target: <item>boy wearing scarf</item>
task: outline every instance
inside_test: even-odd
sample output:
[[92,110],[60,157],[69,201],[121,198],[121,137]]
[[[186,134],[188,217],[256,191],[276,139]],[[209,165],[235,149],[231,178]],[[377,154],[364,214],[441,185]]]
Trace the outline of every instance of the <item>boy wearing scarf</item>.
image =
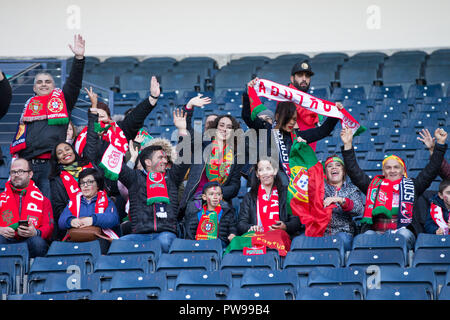
[[225,202],[222,201],[222,192],[220,183],[215,180],[204,185],[202,192],[203,205],[200,211],[192,201],[187,207],[185,221],[186,239],[199,240],[203,240],[220,239],[224,248],[228,245],[237,232],[236,228],[235,215],[234,209]]
[[449,228],[450,198],[450,180],[447,179],[442,181],[439,186],[439,192],[431,198],[431,203],[425,224],[425,229],[426,233],[441,235],[448,235]]
[[419,229],[417,219],[413,215],[413,208],[416,200],[431,184],[438,174],[447,146],[446,142],[447,134],[443,129],[438,128],[435,132],[436,144],[434,153],[429,162],[416,178],[412,179],[408,177],[404,161],[399,156],[389,155],[382,163],[382,175],[378,175],[371,179],[358,165],[352,143],[353,137],[350,129],[346,128],[341,131],[341,139],[345,145],[341,149],[348,175],[353,183],[366,195],[366,202],[362,224],[362,232],[376,233],[398,233],[406,238],[408,249],[413,247]]
[[46,198],[31,179],[33,175],[30,164],[27,160],[20,158],[14,161],[11,165],[10,174],[10,180],[6,183],[4,192],[0,193],[0,244],[16,243],[26,241],[29,249],[31,258],[38,256],[44,256],[48,249],[48,245],[45,239],[49,239],[53,230],[53,217],[51,204],[48,198]]

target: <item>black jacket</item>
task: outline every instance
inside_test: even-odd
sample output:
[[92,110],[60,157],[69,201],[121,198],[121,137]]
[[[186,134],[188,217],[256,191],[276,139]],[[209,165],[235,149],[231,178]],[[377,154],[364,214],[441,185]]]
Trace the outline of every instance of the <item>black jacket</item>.
[[8,111],[9,107],[12,97],[12,90],[9,82],[4,73],[3,74],[4,79],[0,82],[0,120]]
[[[227,244],[229,244],[228,236],[231,234],[237,235],[236,223],[235,218],[235,213],[234,209],[225,202],[221,202],[221,205],[223,212],[220,219],[218,227],[218,237]],[[198,213],[200,210],[196,207],[194,202],[191,202],[187,207],[184,221],[185,225],[185,238],[188,239],[195,240],[196,236],[197,229],[199,224]]]
[[[278,152],[278,147],[273,136],[271,124],[256,117],[253,121],[251,118],[250,101],[247,93],[243,92],[243,100],[242,117],[249,129],[256,129],[258,141],[260,141],[259,132],[260,129],[265,129],[268,156],[273,156],[271,152]],[[331,134],[339,119],[328,117],[324,123],[319,127],[301,131],[297,129],[297,135],[305,140],[309,144],[322,139]],[[280,131],[283,135],[283,140],[287,150],[288,155],[293,144],[291,135],[281,130]],[[280,162],[281,177],[284,185],[288,186],[289,180]]]
[[[26,149],[20,151],[19,156],[28,160],[45,153],[49,153],[52,151],[56,144],[66,139],[68,124],[62,125],[48,125],[48,120],[46,119],[27,123]],[[77,101],[82,85],[83,73],[85,62],[85,58],[81,59],[81,60],[74,58],[70,74],[65,83],[62,90],[63,92],[69,117]]]
[[[238,235],[241,235],[247,232],[251,226],[257,225],[257,214],[256,216],[257,208],[257,198],[253,196],[249,191],[244,197],[241,203],[240,207],[237,227]],[[279,198],[279,214],[280,220],[286,224],[287,228],[287,233],[292,236],[301,229],[301,225],[299,217],[293,215],[289,215],[287,209],[287,188],[283,188],[278,190]]]
[[[439,173],[445,152],[447,148],[447,144],[443,145],[436,143],[434,151],[429,162],[416,178],[412,178],[414,185],[415,200],[414,207],[416,207],[417,200],[430,186]],[[356,186],[366,195],[372,179],[360,168],[357,162],[354,148],[346,151],[342,145],[341,149],[346,171],[353,184]],[[407,227],[416,235],[422,231],[423,227],[419,221],[420,217],[413,215],[412,223]],[[372,226],[367,224],[363,224],[361,232],[367,231]]]

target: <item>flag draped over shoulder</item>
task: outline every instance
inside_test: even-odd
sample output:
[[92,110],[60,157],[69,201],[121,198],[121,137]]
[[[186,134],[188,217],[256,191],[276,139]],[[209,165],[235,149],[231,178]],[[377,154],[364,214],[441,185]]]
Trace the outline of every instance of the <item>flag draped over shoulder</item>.
[[[341,120],[341,126],[351,128],[356,137],[367,129],[358,123],[345,109],[339,110],[336,106],[336,104],[313,96],[299,90],[264,79],[258,79],[254,85],[254,89],[257,96],[266,98],[277,101],[289,101],[301,106],[308,110],[312,111],[324,116],[338,118]],[[262,111],[263,107],[255,105],[252,109],[252,120],[258,112]],[[251,89],[249,87],[249,97],[252,99]]]
[[293,145],[290,152],[289,163],[291,170],[291,175],[288,190],[288,213],[299,217],[300,221],[305,225],[305,235],[313,237],[323,236],[327,226],[331,218],[332,207],[324,208],[323,204],[324,196],[324,179],[325,177],[322,164],[318,161],[315,153],[310,146],[303,142],[294,141]]
[[279,230],[273,230],[263,233],[255,232],[251,231],[246,233],[241,236],[234,237],[226,249],[224,255],[234,250],[242,250],[245,255],[258,255],[266,253],[266,248],[276,249],[280,256],[286,256],[288,251],[290,250],[291,241],[289,236],[286,231],[278,229]]

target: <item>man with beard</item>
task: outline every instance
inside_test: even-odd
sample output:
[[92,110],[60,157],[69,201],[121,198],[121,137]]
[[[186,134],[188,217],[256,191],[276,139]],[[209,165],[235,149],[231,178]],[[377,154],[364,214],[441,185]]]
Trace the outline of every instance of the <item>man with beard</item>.
[[26,241],[30,254],[31,259],[37,256],[44,256],[48,249],[47,241],[50,237],[54,228],[52,209],[49,199],[44,196],[32,179],[33,173],[30,162],[25,159],[19,158],[12,162],[10,170],[10,180],[6,183],[4,192],[0,193],[0,244],[6,244]]
[[[298,62],[294,65],[291,71],[291,76],[290,78],[291,82],[289,85],[290,88],[294,88],[301,91],[306,93],[309,91],[311,80],[311,78],[314,74],[311,69],[311,66],[307,60]],[[317,113],[308,110],[304,108],[299,105],[296,105],[297,109],[297,124],[300,130],[306,130],[312,128],[314,128],[319,121],[319,117]],[[316,148],[316,142],[310,144],[314,151]]]

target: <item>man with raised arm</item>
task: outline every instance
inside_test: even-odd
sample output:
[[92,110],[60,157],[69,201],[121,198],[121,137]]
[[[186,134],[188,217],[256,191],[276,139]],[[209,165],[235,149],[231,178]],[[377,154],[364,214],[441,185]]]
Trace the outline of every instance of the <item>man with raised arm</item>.
[[31,97],[25,104],[18,128],[10,149],[12,154],[30,161],[32,165],[32,169],[34,173],[34,180],[39,188],[46,197],[50,198],[50,189],[48,177],[50,170],[50,166],[49,162],[52,150],[58,142],[65,140],[70,116],[71,112],[74,107],[79,95],[82,84],[83,73],[85,61],[84,55],[85,51],[85,40],[79,35],[75,35],[73,45],[68,45],[74,56],[72,67],[69,75],[62,89],[56,88],[54,79],[51,74],[45,72],[39,73],[35,76],[33,89],[35,96]]

